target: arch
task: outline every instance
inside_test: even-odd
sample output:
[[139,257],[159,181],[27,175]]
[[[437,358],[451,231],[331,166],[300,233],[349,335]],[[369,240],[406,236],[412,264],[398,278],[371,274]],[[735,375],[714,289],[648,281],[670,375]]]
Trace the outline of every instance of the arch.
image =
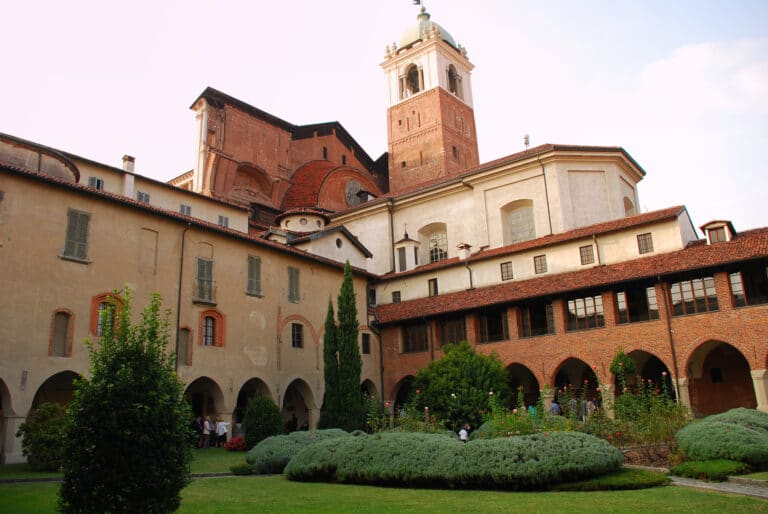
[[398,409],[408,402],[412,394],[414,379],[416,378],[412,375],[407,375],[400,380],[393,390],[393,395],[395,399],[394,404],[395,409]]
[[226,318],[224,314],[215,309],[208,309],[200,313],[199,318],[199,336],[198,345],[203,346],[224,347],[226,342]]
[[533,206],[533,200],[529,199],[520,199],[508,203],[501,207],[503,244],[506,245],[530,240],[536,238]]
[[195,416],[209,416],[213,418],[225,410],[224,399],[222,391],[218,384],[211,378],[204,376],[198,378],[190,383],[187,387],[184,394],[185,398],[190,405]]
[[695,415],[704,416],[725,411],[737,407],[756,408],[757,403],[748,360],[735,346],[721,341],[711,340],[698,346],[692,353],[686,365],[691,403],[691,407]]
[[623,204],[625,213],[625,217],[627,217],[632,216],[636,214],[636,209],[634,203],[629,197],[625,196],[623,199]]
[[[557,396],[565,395],[574,398],[585,398],[595,400],[599,398],[597,391],[598,382],[597,377],[593,369],[586,363],[580,359],[571,357],[564,360],[556,370],[553,387],[554,386]],[[558,400],[562,408],[566,410],[567,406],[562,401]]]
[[[284,427],[295,424],[302,429],[307,429],[316,425],[317,420],[312,419],[312,411],[317,409],[314,398],[314,394],[307,382],[300,378],[297,378],[292,381],[286,389],[283,396],[282,409]],[[296,422],[292,420],[293,416],[296,416]]]
[[253,377],[246,381],[241,387],[238,393],[235,409],[233,415],[233,423],[242,423],[247,405],[251,398],[255,396],[261,396],[266,397],[274,401],[274,397],[271,392],[267,384],[261,378]]
[[[2,428],[2,420],[3,416],[14,416],[15,412],[13,408],[12,398],[10,392],[10,391],[5,382],[1,377],[0,380],[0,428]],[[0,444],[2,444],[2,438],[0,438]]]
[[517,402],[520,392],[523,396],[523,401],[525,406],[531,405],[535,405],[538,401],[540,393],[540,388],[538,380],[530,369],[525,365],[518,363],[514,363],[507,366],[508,377],[508,381],[512,395],[513,402]]
[[240,162],[237,167],[234,178],[230,196],[248,201],[260,200],[269,202],[272,198],[273,186],[273,182],[268,173],[261,168],[254,164],[249,162]]
[[459,98],[463,98],[462,83],[462,78],[458,73],[454,65],[450,64],[447,69],[448,87],[449,92],[453,94]]
[[406,96],[411,96],[421,91],[423,87],[422,71],[414,64],[412,64],[406,69],[405,76],[405,84]]
[[422,227],[418,232],[421,245],[420,245],[424,252],[423,258],[423,262],[428,263],[437,262],[448,258],[448,249],[447,224],[440,222],[435,222]]
[[[313,342],[317,347],[321,339],[322,334],[318,333],[318,332],[308,318],[299,314],[293,314],[281,319],[279,323],[279,331],[282,341],[291,341],[290,332],[283,334],[283,330],[286,330],[287,326],[289,331],[291,323],[298,323],[309,329],[310,334]],[[324,330],[324,325],[321,329]]]
[[364,379],[360,386],[361,393],[368,395],[372,399],[378,399],[380,400],[378,392],[376,387],[374,383],[369,379]]
[[[625,377],[627,387],[632,388],[636,386],[638,380],[651,381],[657,388],[665,390],[670,398],[675,399],[676,393],[674,385],[672,381],[672,375],[668,367],[660,358],[653,354],[642,350],[635,350],[626,354],[635,362],[637,372],[631,376]],[[619,376],[614,376],[615,391],[618,396],[622,393],[622,387]]]
[[54,374],[42,383],[38,388],[33,399],[30,411],[31,412],[44,403],[57,403],[65,406],[71,402],[74,392],[74,387],[73,380],[80,378],[79,374],[73,371],[68,370]]

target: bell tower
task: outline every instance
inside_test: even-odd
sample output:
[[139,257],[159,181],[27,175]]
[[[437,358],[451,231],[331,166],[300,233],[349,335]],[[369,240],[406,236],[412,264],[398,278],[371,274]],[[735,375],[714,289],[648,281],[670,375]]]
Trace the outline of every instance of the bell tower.
[[417,18],[417,24],[406,31],[398,45],[387,46],[385,60],[381,65],[386,77],[389,168],[389,189],[393,194],[412,189],[432,180],[454,176],[479,164],[479,159],[472,101],[471,72],[474,66],[469,62],[465,48],[457,44],[448,32],[430,19],[430,15],[423,6]]

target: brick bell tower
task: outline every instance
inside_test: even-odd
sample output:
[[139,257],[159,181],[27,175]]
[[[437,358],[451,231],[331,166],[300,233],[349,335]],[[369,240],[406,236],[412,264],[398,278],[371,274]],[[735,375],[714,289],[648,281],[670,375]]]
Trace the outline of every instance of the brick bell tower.
[[387,47],[385,61],[381,64],[386,76],[389,167],[389,180],[390,192],[397,193],[413,189],[427,182],[456,175],[479,164],[479,158],[472,100],[471,71],[474,66],[469,62],[465,48],[457,44],[448,32],[430,19],[430,14],[422,7],[415,26],[406,31],[399,43]]

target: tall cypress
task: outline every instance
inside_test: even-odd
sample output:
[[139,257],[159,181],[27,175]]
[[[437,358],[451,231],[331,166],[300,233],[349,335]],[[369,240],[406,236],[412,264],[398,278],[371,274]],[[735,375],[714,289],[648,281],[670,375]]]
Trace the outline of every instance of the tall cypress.
[[354,290],[352,270],[348,260],[345,265],[343,281],[338,298],[338,347],[339,393],[340,407],[339,428],[350,431],[363,428],[365,420],[360,385],[362,362],[358,345],[359,323],[357,318],[356,297]]
[[337,328],[335,323],[333,306],[330,297],[329,299],[323,341],[323,356],[325,389],[319,422],[319,428],[330,428],[338,426],[339,409],[340,405],[339,396],[339,372],[338,349],[338,337]]

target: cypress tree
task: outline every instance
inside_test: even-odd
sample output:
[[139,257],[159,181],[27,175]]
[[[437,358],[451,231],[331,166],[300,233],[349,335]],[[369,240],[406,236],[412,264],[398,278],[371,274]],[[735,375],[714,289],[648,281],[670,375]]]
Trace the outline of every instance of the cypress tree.
[[344,277],[338,299],[338,363],[340,414],[339,427],[348,431],[364,428],[364,412],[360,384],[362,362],[358,345],[359,322],[357,318],[356,297],[354,290],[351,266],[347,260],[344,270]]
[[338,350],[338,336],[331,299],[329,298],[323,341],[323,351],[324,373],[325,389],[319,423],[319,428],[332,428],[338,426],[339,418],[339,373]]

